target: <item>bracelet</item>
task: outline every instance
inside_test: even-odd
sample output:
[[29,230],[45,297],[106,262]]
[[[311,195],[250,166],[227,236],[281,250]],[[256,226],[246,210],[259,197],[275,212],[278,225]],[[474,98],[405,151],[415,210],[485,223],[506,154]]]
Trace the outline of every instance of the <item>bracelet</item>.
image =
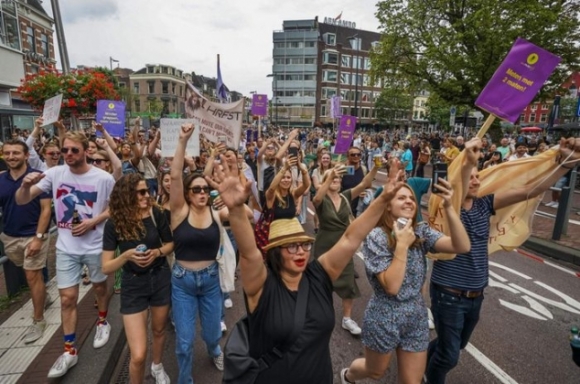
[[161,248],[156,249],[159,251],[159,256],[157,257],[162,257],[163,255],[162,251],[161,253]]
[[396,257],[398,256],[393,256],[393,258],[401,261],[406,263],[407,261],[407,259],[406,258]]

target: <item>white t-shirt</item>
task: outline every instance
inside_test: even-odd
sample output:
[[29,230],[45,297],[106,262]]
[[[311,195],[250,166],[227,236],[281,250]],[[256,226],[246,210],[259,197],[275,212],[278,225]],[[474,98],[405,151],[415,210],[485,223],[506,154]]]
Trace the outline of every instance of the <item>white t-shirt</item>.
[[81,175],[72,173],[67,164],[53,167],[44,172],[45,176],[37,185],[42,191],[53,194],[58,232],[57,249],[72,255],[96,254],[102,251],[103,232],[105,223],[104,221],[81,236],[77,237],[72,236],[71,227],[73,212],[75,208],[82,220],[92,218],[97,216],[107,209],[109,198],[115,183],[112,175],[92,165],[89,171]]
[[[153,179],[157,177],[157,171],[155,167],[151,161],[147,156],[148,154],[148,150],[146,146],[144,146],[142,156],[138,165],[139,172],[143,174],[145,179]],[[156,148],[155,152],[155,156],[161,156],[161,151]]]

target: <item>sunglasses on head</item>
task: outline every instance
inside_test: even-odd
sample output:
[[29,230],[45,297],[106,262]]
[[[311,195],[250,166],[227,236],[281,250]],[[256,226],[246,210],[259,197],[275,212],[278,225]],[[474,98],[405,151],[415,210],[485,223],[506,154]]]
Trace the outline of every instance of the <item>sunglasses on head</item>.
[[140,196],[144,196],[149,194],[149,190],[146,188],[142,189],[140,189],[136,191]]
[[66,154],[70,152],[71,152],[74,154],[78,154],[80,153],[80,149],[76,147],[62,147],[60,151],[61,151],[62,154]]
[[193,192],[195,194],[199,194],[203,191],[206,195],[207,194],[210,192],[210,187],[208,186],[202,186],[204,187],[199,186],[195,186],[188,189]]

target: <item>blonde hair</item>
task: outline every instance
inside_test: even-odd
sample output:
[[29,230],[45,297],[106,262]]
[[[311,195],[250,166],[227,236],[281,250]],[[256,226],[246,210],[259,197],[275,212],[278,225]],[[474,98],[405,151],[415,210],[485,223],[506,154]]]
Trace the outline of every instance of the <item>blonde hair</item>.
[[64,140],[68,139],[74,142],[79,143],[81,144],[84,150],[88,150],[89,141],[85,134],[79,131],[67,131],[64,137]]

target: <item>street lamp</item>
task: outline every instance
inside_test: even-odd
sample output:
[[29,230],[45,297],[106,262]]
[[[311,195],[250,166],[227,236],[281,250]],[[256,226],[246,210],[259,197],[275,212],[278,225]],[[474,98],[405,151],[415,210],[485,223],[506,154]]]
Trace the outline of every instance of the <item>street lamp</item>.
[[358,86],[359,80],[360,56],[359,51],[360,53],[360,48],[361,40],[358,36],[358,34],[348,37],[349,42],[351,46],[351,49],[357,52],[356,59],[355,85],[354,113],[353,113],[358,122]]
[[272,77],[274,82],[273,86],[274,90],[273,89],[274,94],[272,98],[272,102],[273,104],[275,99],[276,103],[274,104],[275,112],[275,125],[279,124],[278,123],[278,103],[279,99],[277,97],[277,74],[268,74],[267,77]]

